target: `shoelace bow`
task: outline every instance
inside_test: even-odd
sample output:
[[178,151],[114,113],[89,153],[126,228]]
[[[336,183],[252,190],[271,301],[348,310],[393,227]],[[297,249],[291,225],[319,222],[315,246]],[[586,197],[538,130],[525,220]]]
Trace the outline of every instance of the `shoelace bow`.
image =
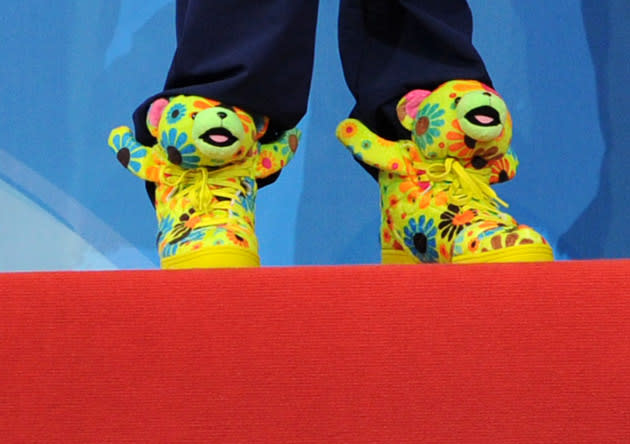
[[448,158],[441,162],[414,162],[413,167],[417,170],[421,170],[425,171],[425,176],[432,182],[450,182],[449,193],[450,200],[456,205],[460,206],[469,202],[474,198],[479,204],[495,209],[500,205],[505,207],[509,207],[507,203],[498,197],[498,196],[488,183],[488,175],[471,169],[464,168],[459,161],[453,158]]
[[247,192],[240,179],[252,176],[252,161],[247,161],[239,165],[232,165],[216,170],[210,170],[202,167],[194,169],[182,169],[170,166],[164,168],[161,175],[161,181],[170,186],[174,187],[174,191],[179,197],[189,199],[193,207],[206,213],[222,209],[226,214],[222,217],[212,219],[217,224],[227,223],[230,213],[232,202],[239,194],[246,196]]

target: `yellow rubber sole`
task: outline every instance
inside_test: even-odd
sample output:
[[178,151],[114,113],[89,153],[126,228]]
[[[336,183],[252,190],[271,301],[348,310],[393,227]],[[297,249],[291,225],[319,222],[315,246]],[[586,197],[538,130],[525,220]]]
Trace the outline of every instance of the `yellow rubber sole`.
[[218,247],[207,248],[184,254],[162,259],[161,264],[161,269],[184,269],[207,268],[235,268],[260,267],[260,259],[258,255],[252,251],[241,248],[229,246],[216,246]]
[[[520,245],[502,249],[479,253],[471,253],[457,256],[453,258],[452,263],[457,264],[489,263],[511,263],[534,262],[548,262],[554,260],[553,250],[548,244],[528,244],[526,245]],[[397,264],[418,264],[422,263],[416,257],[404,251],[387,249],[381,251],[381,263],[390,265]]]
[[454,257],[452,263],[459,264],[486,263],[513,263],[536,262],[549,262],[554,260],[553,249],[547,244],[525,244],[486,252],[465,254]]
[[404,251],[399,250],[387,249],[383,249],[381,252],[381,263],[386,265],[405,264],[417,264],[421,263],[416,257]]

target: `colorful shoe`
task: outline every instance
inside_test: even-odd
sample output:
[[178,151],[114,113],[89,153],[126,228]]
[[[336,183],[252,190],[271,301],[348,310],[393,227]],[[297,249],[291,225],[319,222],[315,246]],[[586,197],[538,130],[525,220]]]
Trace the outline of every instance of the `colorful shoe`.
[[240,109],[224,105],[217,101],[195,96],[179,96],[169,99],[158,99],[150,107],[147,118],[148,129],[159,142],[152,147],[142,146],[127,126],[113,129],[109,137],[109,143],[121,164],[136,176],[156,184],[155,205],[158,224],[157,246],[162,269],[196,268],[256,267],[260,265],[255,227],[255,203],[257,191],[257,180],[267,177],[283,168],[291,159],[297,148],[300,133],[296,129],[288,131],[276,142],[264,145],[257,142],[266,132],[267,118],[256,119]]
[[360,161],[379,169],[382,217],[381,236],[383,263],[436,263],[521,262],[553,260],[553,252],[546,240],[532,228],[519,224],[508,214],[500,210],[500,206],[507,206],[489,185],[513,178],[519,162],[511,148],[512,122],[506,104],[495,91],[479,82],[458,80],[445,83],[433,92],[418,90],[410,92],[399,102],[397,110],[402,125],[411,131],[412,139],[395,142],[381,138],[355,119],[344,120],[337,129],[337,136]]

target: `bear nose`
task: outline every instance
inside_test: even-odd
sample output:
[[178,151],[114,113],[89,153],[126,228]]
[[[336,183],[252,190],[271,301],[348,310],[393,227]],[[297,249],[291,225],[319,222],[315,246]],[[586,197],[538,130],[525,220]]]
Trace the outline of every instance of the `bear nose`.
[[228,115],[224,112],[221,111],[216,114],[222,119],[225,119],[227,116]]

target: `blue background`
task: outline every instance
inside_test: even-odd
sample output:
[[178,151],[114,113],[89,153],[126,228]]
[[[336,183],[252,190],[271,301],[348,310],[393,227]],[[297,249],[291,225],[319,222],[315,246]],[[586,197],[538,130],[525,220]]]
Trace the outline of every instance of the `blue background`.
[[[131,123],[130,114],[141,101],[161,89],[174,47],[174,1],[164,0],[23,0],[4,10],[0,20],[0,97],[3,111],[0,123],[0,270],[155,268],[158,264],[154,244],[156,228],[154,213],[140,181],[120,167],[105,141],[111,127]],[[498,191],[516,218],[545,232],[561,259],[628,257],[630,249],[627,226],[630,207],[627,145],[630,138],[630,118],[625,106],[630,102],[630,63],[630,3],[626,0],[470,0],[476,25],[474,39],[500,92],[505,96],[515,119],[514,145],[522,165],[514,181],[499,186]],[[275,184],[259,192],[257,228],[264,265],[374,263],[379,261],[378,231],[379,217],[377,186],[334,138],[335,125],[347,115],[353,103],[343,81],[336,43],[337,0],[321,0],[315,68],[309,111],[299,126],[305,132],[298,154]]]

